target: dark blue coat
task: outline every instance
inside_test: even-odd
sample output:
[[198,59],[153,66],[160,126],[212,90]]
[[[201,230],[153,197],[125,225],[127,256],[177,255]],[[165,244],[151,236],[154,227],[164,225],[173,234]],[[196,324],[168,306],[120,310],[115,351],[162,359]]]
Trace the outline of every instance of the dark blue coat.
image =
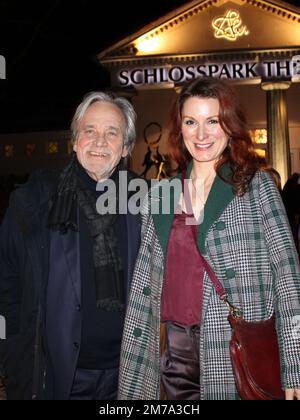
[[[57,237],[55,251],[60,259],[60,273],[66,281],[48,285],[49,269],[50,235],[47,227],[48,215],[52,197],[58,183],[58,174],[48,170],[41,170],[34,173],[28,182],[12,194],[8,210],[0,228],[0,314],[6,318],[7,340],[0,340],[0,364],[4,371],[8,399],[68,399],[71,388],[79,352],[77,344],[81,338],[81,293],[79,260],[79,235],[73,232]],[[128,292],[140,241],[140,216],[127,215],[128,258],[127,285]]]

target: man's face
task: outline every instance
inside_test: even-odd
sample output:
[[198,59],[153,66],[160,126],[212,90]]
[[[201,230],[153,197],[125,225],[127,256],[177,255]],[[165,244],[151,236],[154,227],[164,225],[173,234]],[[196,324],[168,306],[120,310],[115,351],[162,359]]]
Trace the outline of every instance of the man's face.
[[119,163],[122,157],[126,157],[128,153],[126,146],[124,146],[125,120],[123,114],[117,106],[108,102],[94,102],[87,110],[79,123],[78,130],[79,134],[73,148],[77,155],[78,160],[90,177],[97,181],[108,179],[111,175]]

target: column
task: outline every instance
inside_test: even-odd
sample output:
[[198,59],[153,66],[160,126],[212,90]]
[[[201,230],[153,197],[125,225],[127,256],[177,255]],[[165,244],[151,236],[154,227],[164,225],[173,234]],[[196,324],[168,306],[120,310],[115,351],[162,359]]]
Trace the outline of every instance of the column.
[[284,185],[291,173],[291,166],[290,149],[289,136],[288,117],[286,95],[286,91],[290,86],[291,82],[285,81],[281,81],[279,82],[263,82],[261,86],[267,93],[267,120],[268,142],[268,153],[270,165],[276,169],[280,173],[282,181],[282,185]]

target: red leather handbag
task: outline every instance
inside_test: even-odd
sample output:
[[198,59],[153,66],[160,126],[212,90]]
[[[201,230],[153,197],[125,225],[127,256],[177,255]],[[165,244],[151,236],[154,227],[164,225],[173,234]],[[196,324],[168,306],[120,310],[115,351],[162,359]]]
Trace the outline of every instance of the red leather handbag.
[[284,392],[281,388],[280,371],[280,363],[278,342],[275,327],[275,316],[273,315],[269,320],[256,322],[247,322],[240,316],[235,316],[230,312],[228,319],[232,328],[232,337],[230,343],[230,352],[234,376],[238,392],[242,400],[284,400],[285,396]]
[[253,322],[249,322],[243,319],[240,309],[234,307],[228,302],[226,292],[209,265],[203,257],[203,264],[220,298],[227,304],[229,311],[228,320],[232,329],[232,334],[230,342],[230,353],[233,371],[237,390],[242,400],[285,400],[285,394],[281,387],[281,379],[279,349],[275,324],[275,316],[273,315],[269,320]]
[[203,263],[210,278],[220,298],[227,304],[229,311],[228,320],[232,329],[232,334],[230,342],[230,353],[233,371],[237,390],[242,400],[285,400],[285,394],[281,387],[281,379],[279,349],[275,324],[275,318],[274,314],[269,320],[253,322],[249,322],[243,319],[241,311],[237,308],[233,307],[227,300],[227,296],[223,287],[219,282],[206,260],[203,257]]

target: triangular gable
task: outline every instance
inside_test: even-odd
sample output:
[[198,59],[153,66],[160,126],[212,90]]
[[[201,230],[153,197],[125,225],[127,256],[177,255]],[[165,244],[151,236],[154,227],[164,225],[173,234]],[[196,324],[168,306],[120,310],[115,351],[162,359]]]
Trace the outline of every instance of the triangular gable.
[[[107,64],[116,60],[126,59],[130,61],[144,57],[179,56],[225,51],[300,48],[300,8],[295,7],[281,1],[251,0],[203,0],[201,1],[193,1],[141,29],[141,30],[100,53],[98,56],[100,63]],[[140,41],[146,41],[146,44],[142,45]]]

